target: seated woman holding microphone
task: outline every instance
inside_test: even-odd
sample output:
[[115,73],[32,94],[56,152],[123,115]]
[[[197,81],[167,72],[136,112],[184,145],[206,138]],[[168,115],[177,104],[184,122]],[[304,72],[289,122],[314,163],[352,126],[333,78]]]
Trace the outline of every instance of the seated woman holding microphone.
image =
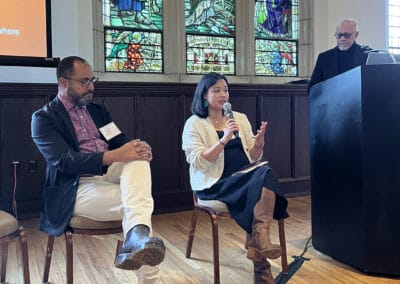
[[289,217],[286,211],[287,201],[281,192],[278,180],[272,175],[271,168],[266,164],[261,163],[250,170],[239,172],[242,168],[262,158],[264,143],[264,138],[267,122],[262,121],[257,134],[253,135],[251,126],[246,115],[238,112],[231,112],[229,102],[228,81],[224,75],[216,73],[211,73],[203,76],[196,88],[192,104],[192,116],[186,121],[182,136],[182,148],[185,152],[187,161],[190,165],[190,179],[192,190],[196,191],[197,197],[202,200],[218,200],[226,204],[233,219],[247,232],[248,250],[247,257],[253,260],[254,268],[254,283],[274,283],[271,271],[271,265],[266,258],[274,259],[280,257],[281,249],[279,245],[272,244],[270,238],[270,226],[273,218],[278,219]]

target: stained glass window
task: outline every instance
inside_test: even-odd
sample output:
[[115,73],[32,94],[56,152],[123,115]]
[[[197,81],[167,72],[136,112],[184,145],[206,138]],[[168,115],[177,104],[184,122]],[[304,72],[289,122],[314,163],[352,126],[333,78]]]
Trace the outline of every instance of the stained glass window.
[[280,76],[298,76],[298,62],[297,58],[298,50],[298,0],[255,0],[254,11],[255,58],[255,75]]
[[388,40],[389,52],[397,54],[400,54],[400,0],[389,0],[388,3],[389,7],[388,8],[388,30],[389,38]]
[[105,72],[128,72],[151,73],[162,73],[163,69],[162,36],[163,24],[162,20],[163,0],[103,0],[103,19],[104,33],[105,55]]
[[185,17],[186,39],[186,72],[193,74],[201,74],[208,73],[212,71],[228,74],[235,74],[235,0],[185,0]]

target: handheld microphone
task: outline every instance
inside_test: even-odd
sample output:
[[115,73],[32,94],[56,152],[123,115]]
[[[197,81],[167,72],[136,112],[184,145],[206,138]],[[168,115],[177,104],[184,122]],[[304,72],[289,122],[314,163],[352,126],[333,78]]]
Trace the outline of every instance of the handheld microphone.
[[[225,102],[223,105],[223,111],[225,116],[229,119],[234,119],[232,111],[232,107],[230,103],[229,102]],[[238,131],[234,131],[234,133],[233,133],[235,137],[238,137]]]

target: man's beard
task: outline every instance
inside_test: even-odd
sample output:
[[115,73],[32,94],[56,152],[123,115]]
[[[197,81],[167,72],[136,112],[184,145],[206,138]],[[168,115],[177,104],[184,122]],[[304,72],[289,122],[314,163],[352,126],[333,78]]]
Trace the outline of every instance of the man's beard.
[[84,106],[92,102],[93,96],[93,92],[91,91],[86,92],[81,95],[79,95],[73,92],[69,91],[67,92],[73,103],[74,104],[78,106]]
[[346,42],[345,44],[338,44],[338,46],[339,50],[344,51],[349,50],[351,48],[352,44],[350,45],[349,46]]

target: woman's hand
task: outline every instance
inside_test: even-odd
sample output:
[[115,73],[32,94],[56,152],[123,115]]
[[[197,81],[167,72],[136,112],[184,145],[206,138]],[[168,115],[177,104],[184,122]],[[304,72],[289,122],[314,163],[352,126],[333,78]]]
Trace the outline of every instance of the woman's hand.
[[254,140],[255,138],[255,143],[254,147],[258,148],[262,148],[264,146],[265,140],[265,133],[268,122],[264,121],[261,121],[261,123],[260,127],[257,131],[256,135],[253,136]]
[[253,147],[250,151],[250,155],[253,161],[254,160],[258,160],[261,156],[263,150],[264,144],[264,139],[266,128],[268,123],[264,121],[262,121],[260,127],[257,131],[257,132],[253,137],[255,141],[255,143]]
[[222,140],[226,143],[225,144],[229,142],[232,138],[234,134],[235,131],[239,132],[239,126],[234,119],[228,119],[226,123],[226,127],[224,129],[224,137],[220,140]]
[[239,127],[238,125],[234,119],[228,119],[226,123],[226,125],[224,129],[224,134],[222,138],[217,143],[206,149],[201,153],[202,157],[211,162],[213,162],[218,158],[220,154],[224,149],[224,148],[232,138],[234,134],[235,131],[239,131]]

